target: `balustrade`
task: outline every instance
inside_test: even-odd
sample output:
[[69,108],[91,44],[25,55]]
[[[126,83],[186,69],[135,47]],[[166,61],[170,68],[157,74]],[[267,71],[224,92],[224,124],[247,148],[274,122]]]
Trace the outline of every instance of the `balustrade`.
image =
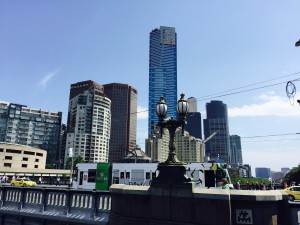
[[66,220],[79,217],[83,220],[94,221],[98,221],[103,218],[108,219],[111,206],[110,192],[81,190],[75,190],[67,188],[61,188],[57,189],[53,188],[42,188],[38,187],[34,188],[24,187],[20,187],[0,186],[0,214],[4,214],[9,211],[10,215],[14,210],[16,214],[22,214],[26,213],[31,215],[24,216],[39,217],[43,218],[43,216],[47,217],[52,216],[56,219],[60,217]]

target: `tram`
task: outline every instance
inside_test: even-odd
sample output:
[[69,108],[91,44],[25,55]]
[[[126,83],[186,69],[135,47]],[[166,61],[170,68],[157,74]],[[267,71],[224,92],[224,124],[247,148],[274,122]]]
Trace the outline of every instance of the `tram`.
[[[159,175],[159,171],[157,169],[158,163],[114,163],[110,165],[107,163],[79,163],[77,166],[76,175],[73,181],[73,188],[78,189],[85,189],[108,190],[111,184],[139,185],[144,186],[150,186],[153,179],[154,179]],[[195,162],[186,164],[187,170],[185,174],[193,180],[198,188],[217,188],[221,186],[221,182],[223,178],[227,178],[230,184],[231,182],[227,168],[227,164],[211,162]]]

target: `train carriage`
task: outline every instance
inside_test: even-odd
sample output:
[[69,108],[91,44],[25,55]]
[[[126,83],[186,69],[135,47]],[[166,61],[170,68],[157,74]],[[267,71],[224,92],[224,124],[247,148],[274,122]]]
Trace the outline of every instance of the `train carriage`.
[[[157,169],[158,163],[113,163],[111,166],[107,163],[81,163],[77,165],[76,178],[73,183],[73,188],[107,190],[111,184],[118,184],[135,185],[150,186],[153,179],[157,177],[159,173]],[[227,178],[231,184],[229,175],[225,164],[219,163],[207,163],[195,162],[186,164],[187,170],[186,175],[195,181],[196,187],[201,188],[209,188],[220,187],[222,178]]]

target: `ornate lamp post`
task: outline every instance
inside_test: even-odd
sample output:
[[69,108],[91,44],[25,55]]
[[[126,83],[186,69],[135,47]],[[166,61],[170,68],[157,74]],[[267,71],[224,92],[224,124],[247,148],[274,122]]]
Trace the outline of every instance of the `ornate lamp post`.
[[151,186],[154,186],[164,184],[175,184],[188,183],[192,180],[186,176],[186,163],[179,161],[176,155],[176,151],[174,143],[175,132],[177,128],[182,127],[182,133],[184,133],[184,128],[186,116],[188,112],[189,108],[188,102],[184,98],[184,94],[181,94],[181,97],[177,104],[177,111],[179,115],[179,120],[174,120],[172,116],[166,120],[165,118],[167,111],[167,106],[165,102],[163,97],[160,97],[160,101],[157,104],[156,108],[156,112],[159,118],[159,122],[157,124],[160,128],[162,133],[163,128],[167,128],[169,132],[170,137],[169,144],[169,152],[168,159],[164,162],[158,164],[158,168],[159,174],[157,178],[152,181]]

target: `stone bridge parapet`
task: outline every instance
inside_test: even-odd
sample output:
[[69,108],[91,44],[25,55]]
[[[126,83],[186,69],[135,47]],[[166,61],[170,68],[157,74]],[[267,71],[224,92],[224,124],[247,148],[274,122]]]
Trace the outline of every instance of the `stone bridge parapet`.
[[[71,225],[88,224],[107,224],[111,205],[111,200],[109,192],[74,190],[67,188],[36,188],[18,187],[0,186],[0,224],[6,225],[13,224],[23,224],[27,221],[25,224],[45,224],[45,220],[49,224],[67,224]],[[38,221],[34,223],[31,221]]]

